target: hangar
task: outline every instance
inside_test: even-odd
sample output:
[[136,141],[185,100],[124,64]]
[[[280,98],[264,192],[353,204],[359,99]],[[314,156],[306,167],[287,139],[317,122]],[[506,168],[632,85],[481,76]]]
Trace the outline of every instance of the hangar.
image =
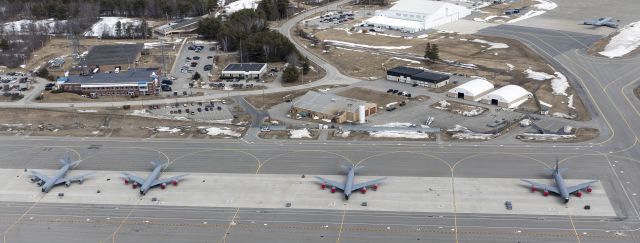
[[452,97],[456,97],[461,99],[477,101],[485,95],[494,89],[494,85],[490,82],[484,79],[473,79],[456,87],[449,90],[446,96]]
[[491,92],[482,98],[481,101],[483,103],[494,105],[507,108],[516,108],[523,103],[528,99],[532,97],[532,94],[523,88],[519,86],[515,85],[507,85]]
[[365,23],[380,28],[393,29],[413,33],[436,27],[465,17],[471,14],[472,11],[462,6],[440,1],[418,0],[400,0],[388,10],[381,11],[377,11],[375,16],[366,20]]

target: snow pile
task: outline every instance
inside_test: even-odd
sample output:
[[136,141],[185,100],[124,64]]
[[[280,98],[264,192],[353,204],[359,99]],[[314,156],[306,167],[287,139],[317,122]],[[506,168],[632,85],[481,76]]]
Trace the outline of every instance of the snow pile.
[[571,139],[576,137],[576,135],[572,134],[567,135],[553,134],[545,134],[529,133],[525,133],[520,135],[516,136],[516,138],[524,140],[536,140],[540,141],[551,140],[553,141],[561,139]]
[[531,79],[540,80],[540,81],[553,78],[556,76],[542,72],[537,72],[530,69],[528,69],[523,72],[528,75],[527,77]]
[[379,137],[392,138],[399,138],[420,139],[428,139],[429,135],[425,133],[421,133],[414,131],[377,131],[373,132],[369,132],[369,136],[374,137],[381,138]]
[[418,61],[413,60],[404,58],[394,57],[392,57],[390,58],[394,59],[407,62],[416,64],[420,64],[420,62]]
[[504,43],[500,43],[492,42],[480,39],[473,39],[475,40],[471,40],[471,42],[486,44],[490,46],[487,50],[496,49],[502,49],[509,48],[509,46],[508,45]]
[[549,108],[553,107],[552,105],[548,103],[541,100],[538,100],[540,104],[540,105],[545,106]]
[[563,127],[563,132],[567,134],[569,134],[573,131],[573,127],[568,125],[567,125]]
[[473,19],[474,21],[481,22],[486,22],[492,20],[490,19],[499,18],[509,18],[506,16],[498,16],[493,15],[489,16],[484,18],[485,19],[481,18],[477,18],[477,17]]
[[576,117],[576,115],[570,115],[563,113],[559,112],[555,112],[551,115],[554,117],[569,119],[575,119]]
[[530,119],[524,119],[520,121],[520,126],[524,127],[529,126],[533,123],[532,122]]
[[570,95],[566,98],[568,99],[567,102],[569,108],[574,109],[576,108],[573,105],[573,96],[574,98],[573,94],[571,95]]
[[449,104],[446,100],[442,100],[438,102],[439,104],[440,105],[435,107],[435,108],[440,109],[442,110],[447,108],[450,104],[450,102]]
[[619,30],[617,34],[613,37],[611,39],[602,52],[598,53],[602,55],[611,58],[620,57],[631,52],[640,46],[640,22],[635,22],[630,24]]
[[376,49],[394,50],[403,49],[407,49],[412,47],[410,46],[373,46],[361,44],[359,44],[347,42],[335,40],[326,40],[323,42],[325,42],[336,45],[341,45],[351,47],[369,48]]
[[465,127],[456,124],[454,128],[446,130],[449,132],[458,132],[450,136],[455,139],[466,140],[486,140],[490,139],[494,137],[494,135],[492,134],[477,133],[472,131]]
[[545,10],[551,10],[556,8],[557,6],[557,4],[553,2],[545,0],[534,0],[540,3],[534,5],[532,6],[538,9]]
[[129,114],[132,115],[143,116],[148,114],[145,109],[141,109],[143,110],[133,110],[132,113]]
[[463,111],[460,113],[464,116],[469,117],[477,116],[483,113],[484,111],[484,109],[480,107],[476,107],[475,109],[468,111]]
[[515,67],[515,66],[509,63],[506,63],[507,67],[508,67],[509,71],[513,71]]
[[567,96],[566,90],[570,87],[569,86],[567,79],[563,74],[559,72],[555,72],[556,77],[551,80],[552,94],[556,95],[560,95]]
[[203,127],[197,127],[200,129],[205,129],[207,135],[212,136],[216,136],[220,135],[234,137],[239,137],[242,135],[241,134],[236,132],[229,128],[225,127],[220,128],[218,127],[207,127],[209,128]]
[[182,130],[178,128],[164,127],[158,127],[154,129],[156,130],[155,131],[159,132],[163,132],[174,133],[179,132]]
[[418,36],[415,38],[421,39],[426,38],[430,35],[426,34],[423,34]]
[[121,17],[101,17],[99,21],[92,25],[91,28],[84,33],[84,37],[99,37],[106,33],[111,36],[116,36],[116,24],[119,20],[122,25],[122,31],[124,34],[125,24],[129,24],[133,26],[138,26],[142,22],[138,19],[136,19]]
[[224,7],[225,13],[230,14],[236,12],[243,9],[256,9],[259,3],[259,0],[240,0],[233,2]]
[[352,131],[344,131],[342,132],[341,132],[339,136],[343,138],[345,138],[349,137],[349,136],[351,132]]
[[292,138],[311,138],[310,132],[309,132],[307,128],[302,128],[304,129],[292,130],[290,132],[289,137]]
[[391,122],[393,123],[389,123],[381,125],[373,125],[373,127],[415,127],[415,124],[409,123],[395,122]]

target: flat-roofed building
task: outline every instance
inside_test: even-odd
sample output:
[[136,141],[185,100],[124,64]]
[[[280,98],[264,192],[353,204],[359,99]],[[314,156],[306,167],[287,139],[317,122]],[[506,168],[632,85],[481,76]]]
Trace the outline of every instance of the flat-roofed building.
[[420,86],[432,88],[438,88],[443,86],[449,83],[450,76],[446,74],[438,73],[416,68],[401,66],[400,66],[387,70],[387,80],[400,82],[403,83],[416,84]]
[[[377,104],[360,100],[348,98],[332,94],[313,91],[309,91],[304,95],[295,100],[291,110],[291,114],[298,114],[314,118],[329,120],[336,123],[343,123],[349,121],[356,122],[360,120],[360,114],[364,114],[365,118],[376,113],[377,113]],[[363,113],[360,109],[361,105],[364,109]]]
[[266,63],[231,63],[224,68],[221,73],[221,79],[243,78],[246,79],[251,78],[256,79],[260,79],[262,75],[266,73],[267,69]]
[[157,94],[158,80],[160,76],[160,68],[138,68],[116,73],[97,73],[89,75],[71,75],[67,77],[62,77],[58,79],[58,85],[66,92],[71,92],[86,95],[95,98],[102,96],[114,96],[153,95]]

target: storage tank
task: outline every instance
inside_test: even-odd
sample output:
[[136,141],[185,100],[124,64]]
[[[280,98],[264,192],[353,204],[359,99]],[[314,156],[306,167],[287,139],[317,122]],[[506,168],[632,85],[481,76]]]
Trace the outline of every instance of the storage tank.
[[359,122],[360,124],[364,124],[365,122],[365,107],[364,105],[360,105],[358,110],[359,112]]

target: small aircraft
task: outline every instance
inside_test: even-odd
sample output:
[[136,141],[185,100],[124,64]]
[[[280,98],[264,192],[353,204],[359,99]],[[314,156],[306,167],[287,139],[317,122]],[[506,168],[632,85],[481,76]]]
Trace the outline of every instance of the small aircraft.
[[603,26],[607,26],[613,28],[617,28],[619,25],[620,20],[614,21],[612,17],[603,17],[596,19],[592,20],[588,20],[583,22],[584,25],[591,25],[597,27]]
[[554,178],[556,186],[543,184],[524,179],[521,180],[530,184],[531,186],[531,191],[535,192],[538,188],[543,190],[543,194],[545,197],[549,195],[549,191],[559,195],[563,198],[565,203],[569,203],[570,194],[575,193],[576,196],[581,197],[582,195],[581,189],[589,193],[592,191],[591,185],[599,180],[594,180],[573,186],[567,187],[561,173],[567,170],[567,168],[559,168],[559,163],[557,159],[555,169],[546,168],[547,171],[551,173]]
[[360,190],[363,194],[367,192],[367,187],[371,187],[373,190],[377,190],[379,183],[387,178],[386,177],[373,180],[356,184],[354,184],[354,179],[356,171],[357,171],[365,166],[352,166],[348,167],[344,165],[342,165],[343,170],[347,173],[347,179],[345,183],[341,183],[320,177],[316,176],[316,177],[321,183],[321,188],[324,190],[327,186],[331,186],[331,193],[335,193],[336,189],[342,190],[346,200],[348,200],[352,192]]
[[63,159],[59,160],[62,166],[53,176],[49,177],[39,172],[35,171],[31,171],[31,181],[36,183],[41,187],[41,191],[46,193],[50,191],[54,186],[64,183],[67,188],[74,182],[81,184],[85,178],[95,173],[92,172],[80,175],[65,177],[66,173],[74,167],[78,165],[82,161],[76,161],[72,162],[70,159],[69,153],[66,153]]
[[177,187],[178,182],[187,174],[172,177],[160,180],[158,179],[163,170],[167,164],[162,164],[157,161],[151,161],[150,163],[155,166],[153,170],[146,179],[144,179],[126,172],[122,173],[125,176],[124,181],[125,185],[132,183],[132,188],[137,189],[139,186],[140,195],[145,195],[151,187],[160,186],[163,190],[170,183]]

